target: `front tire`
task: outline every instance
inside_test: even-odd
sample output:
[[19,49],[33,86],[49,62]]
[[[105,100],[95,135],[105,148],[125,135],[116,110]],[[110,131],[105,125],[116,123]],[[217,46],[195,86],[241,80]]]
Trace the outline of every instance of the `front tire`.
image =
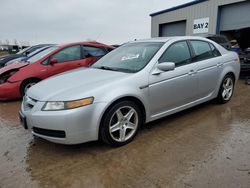
[[128,101],[122,101],[115,104],[108,109],[103,118],[100,128],[100,136],[103,141],[110,145],[114,147],[117,147],[122,146],[132,141],[136,135],[142,123],[142,114],[140,109],[134,102]]
[[224,104],[230,101],[232,97],[234,92],[235,80],[233,76],[229,74],[224,77],[221,85],[220,88],[217,98],[218,103],[223,104]]

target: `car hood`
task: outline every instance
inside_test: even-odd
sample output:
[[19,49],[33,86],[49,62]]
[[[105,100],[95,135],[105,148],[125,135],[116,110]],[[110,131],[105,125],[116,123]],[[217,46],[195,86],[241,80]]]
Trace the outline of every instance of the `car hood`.
[[7,66],[0,68],[0,75],[8,71],[22,68],[23,67],[28,65],[30,63],[22,63],[18,62],[20,63],[11,64]]
[[32,98],[41,101],[66,101],[75,100],[87,97],[94,96],[95,90],[105,86],[113,82],[121,79],[126,77],[130,75],[129,73],[125,73],[105,70],[98,69],[92,68],[81,68],[76,70],[70,71],[66,73],[52,77],[37,84],[32,87],[28,90],[27,95]]

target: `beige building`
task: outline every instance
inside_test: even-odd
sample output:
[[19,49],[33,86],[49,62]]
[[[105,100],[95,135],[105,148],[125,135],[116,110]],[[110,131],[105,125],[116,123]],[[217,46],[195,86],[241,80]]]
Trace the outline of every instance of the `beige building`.
[[250,45],[250,26],[250,0],[197,0],[179,6],[157,12],[151,14],[151,36],[154,37],[172,36],[193,35],[198,35],[202,36],[210,34],[223,34],[227,36],[231,40],[236,38],[239,40],[245,41],[248,40]]

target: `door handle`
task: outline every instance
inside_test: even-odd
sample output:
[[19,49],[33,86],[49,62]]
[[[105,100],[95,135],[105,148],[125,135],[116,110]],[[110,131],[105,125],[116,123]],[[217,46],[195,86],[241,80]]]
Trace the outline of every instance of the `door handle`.
[[188,73],[188,75],[193,75],[197,73],[196,71],[192,70],[191,69]]
[[223,63],[217,63],[217,67],[222,67],[223,65]]

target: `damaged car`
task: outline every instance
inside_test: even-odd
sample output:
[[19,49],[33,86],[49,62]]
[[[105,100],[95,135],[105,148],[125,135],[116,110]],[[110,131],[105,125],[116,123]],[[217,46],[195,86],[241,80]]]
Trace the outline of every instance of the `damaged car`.
[[95,62],[101,57],[108,53],[113,47],[101,43],[95,42],[81,42],[77,43],[73,43],[61,45],[54,46],[50,47],[35,55],[30,58],[26,61],[12,64],[4,67],[0,69],[0,101],[14,100],[22,97],[30,87],[43,80],[54,75],[70,70],[75,69],[80,67],[84,67],[89,66]]

